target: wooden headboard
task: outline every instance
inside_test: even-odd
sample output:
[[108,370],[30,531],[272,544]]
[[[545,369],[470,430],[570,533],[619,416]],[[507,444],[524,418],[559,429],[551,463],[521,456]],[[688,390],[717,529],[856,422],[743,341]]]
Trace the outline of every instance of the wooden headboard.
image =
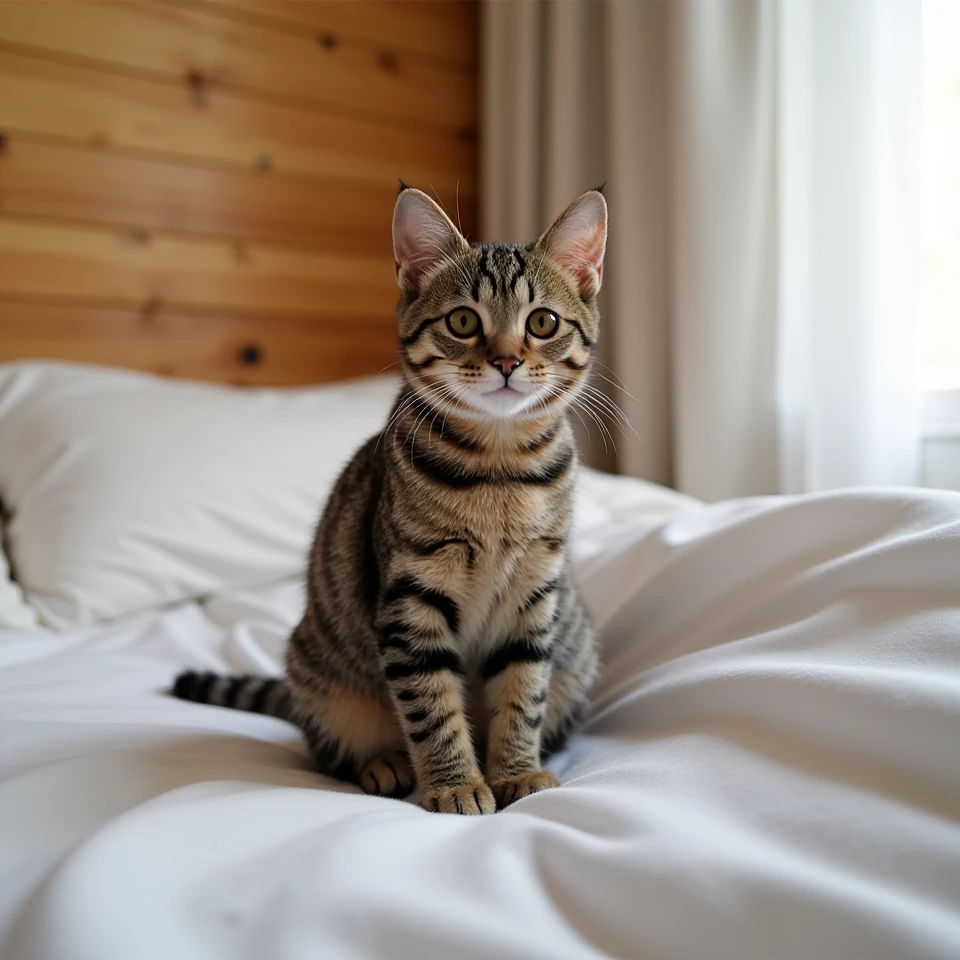
[[200,379],[247,384],[315,383],[378,371],[395,359],[394,309],[397,301],[389,226],[398,178],[436,193],[469,234],[475,224],[477,167],[478,15],[474,0],[207,0],[203,2],[117,2],[4,0],[0,5],[0,361],[44,357],[105,363]]

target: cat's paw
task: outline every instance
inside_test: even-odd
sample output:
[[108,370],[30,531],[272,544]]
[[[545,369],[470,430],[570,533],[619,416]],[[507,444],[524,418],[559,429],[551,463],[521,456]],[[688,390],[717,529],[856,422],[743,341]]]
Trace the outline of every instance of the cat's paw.
[[545,770],[538,770],[525,773],[512,777],[497,780],[491,783],[492,791],[497,801],[498,809],[502,809],[516,801],[531,794],[558,786],[558,781],[554,774]]
[[394,752],[372,760],[364,767],[360,777],[360,784],[363,790],[369,794],[399,799],[408,795],[414,787],[415,777],[407,755],[402,752]]
[[421,804],[428,811],[443,813],[453,813],[463,815],[479,815],[495,813],[497,808],[491,791],[485,781],[478,779],[460,786],[424,789]]

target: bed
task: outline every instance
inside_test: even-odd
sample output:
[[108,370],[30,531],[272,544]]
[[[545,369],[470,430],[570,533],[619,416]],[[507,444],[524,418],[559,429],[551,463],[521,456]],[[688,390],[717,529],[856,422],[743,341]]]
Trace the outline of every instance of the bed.
[[395,384],[383,377],[318,389],[244,391],[66,364],[24,363],[0,367],[0,481],[11,575],[0,581],[0,955],[7,960],[395,958],[853,958],[960,957],[960,494],[916,490],[854,491],[704,504],[640,481],[582,471],[573,548],[576,575],[602,638],[604,667],[590,724],[550,765],[562,784],[484,819],[428,814],[413,803],[376,798],[312,772],[297,731],[279,720],[176,701],[164,692],[181,667],[274,673],[302,602],[301,565],[314,513],[340,464],[383,417]]

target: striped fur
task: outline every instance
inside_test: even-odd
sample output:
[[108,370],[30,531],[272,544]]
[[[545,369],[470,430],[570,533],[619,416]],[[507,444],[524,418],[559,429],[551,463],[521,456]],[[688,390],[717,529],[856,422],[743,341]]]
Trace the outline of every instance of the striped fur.
[[[590,370],[600,320],[596,304],[606,232],[606,206],[597,191],[584,195],[532,246],[468,245],[443,212],[421,192],[404,188],[398,200],[393,234],[402,297],[398,308],[400,365],[405,381],[385,429],[361,448],[337,481],[320,522],[309,562],[306,612],[289,640],[285,679],[227,678],[189,672],[178,678],[172,692],[180,698],[278,715],[301,726],[321,770],[355,781],[370,793],[401,797],[419,783],[423,805],[431,811],[482,814],[557,783],[541,762],[563,744],[585,716],[598,663],[593,630],[570,576],[568,549],[577,454],[567,412]],[[528,319],[535,310],[550,311],[544,322],[528,328]]]

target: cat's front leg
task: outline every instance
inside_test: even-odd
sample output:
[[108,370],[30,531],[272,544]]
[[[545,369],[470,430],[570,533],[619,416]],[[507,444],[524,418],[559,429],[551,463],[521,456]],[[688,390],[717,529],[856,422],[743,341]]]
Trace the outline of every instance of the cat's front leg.
[[455,601],[441,590],[428,584],[420,575],[395,575],[381,594],[378,620],[381,667],[405,736],[421,790],[422,806],[435,812],[480,815],[495,812],[496,804],[477,762],[465,710],[463,666],[456,644],[460,613]]
[[519,609],[513,632],[498,643],[482,662],[481,671],[490,716],[486,773],[499,807],[504,807],[525,796],[557,785],[556,777],[541,766],[541,735],[548,698],[555,627],[556,594],[563,586],[559,579],[540,586],[530,594]]

